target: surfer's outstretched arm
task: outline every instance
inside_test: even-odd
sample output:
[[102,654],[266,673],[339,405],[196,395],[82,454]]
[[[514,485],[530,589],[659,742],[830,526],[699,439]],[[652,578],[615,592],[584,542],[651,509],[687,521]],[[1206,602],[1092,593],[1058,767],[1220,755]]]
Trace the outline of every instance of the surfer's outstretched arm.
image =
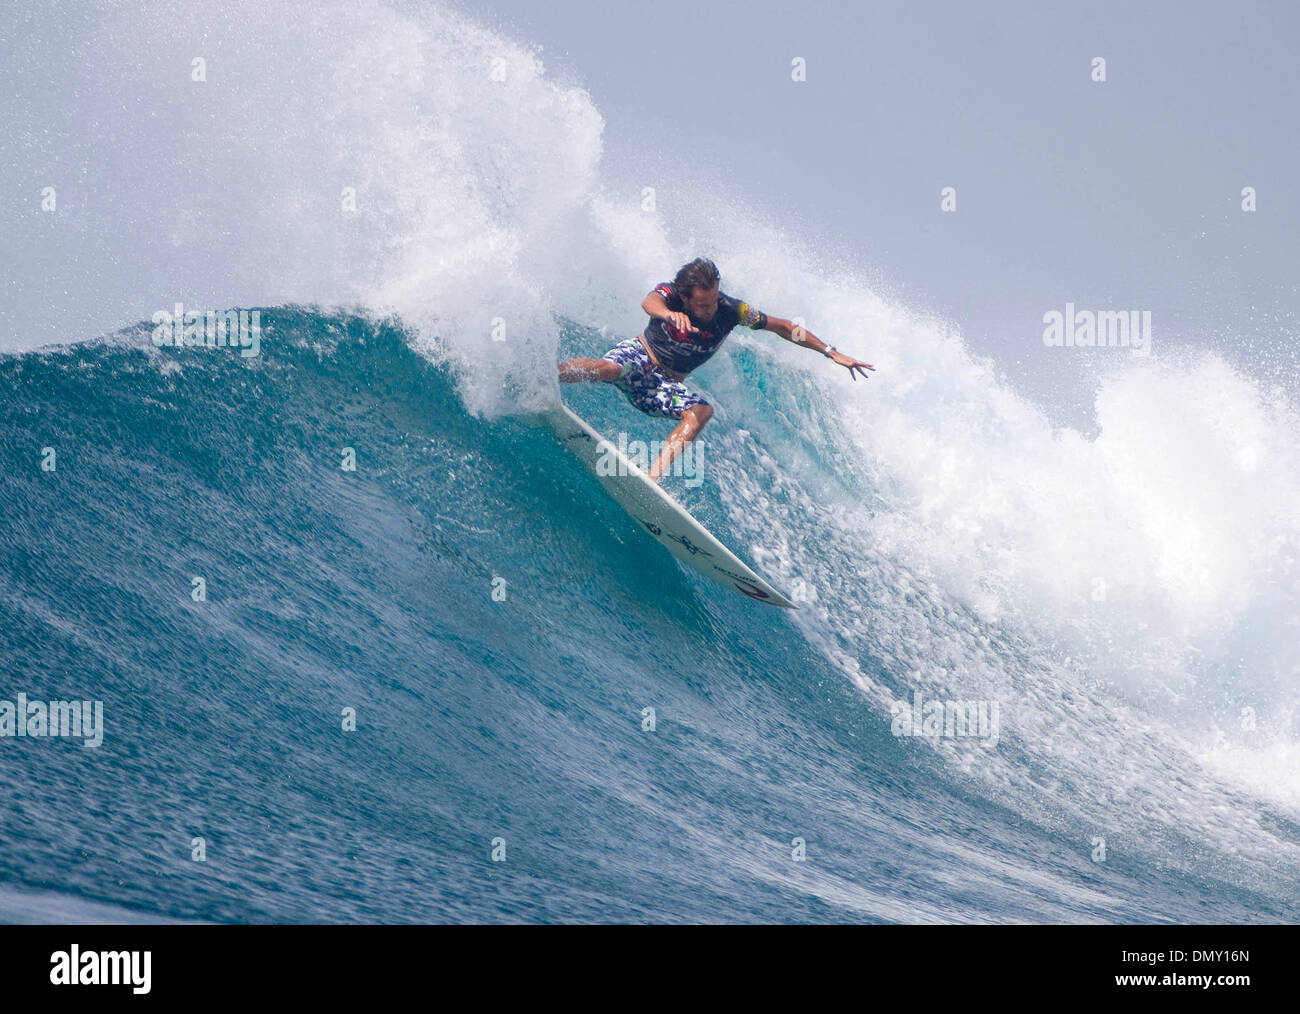
[[867,377],[866,370],[876,370],[871,364],[857,360],[838,351],[832,346],[827,345],[806,329],[789,320],[768,316],[766,329],[799,346],[809,348],[826,356],[836,363],[849,369],[850,375],[856,380],[857,370],[862,370],[862,376]]
[[559,382],[566,383],[589,381],[611,382],[620,379],[622,369],[619,364],[606,359],[584,358],[574,358],[558,364]]

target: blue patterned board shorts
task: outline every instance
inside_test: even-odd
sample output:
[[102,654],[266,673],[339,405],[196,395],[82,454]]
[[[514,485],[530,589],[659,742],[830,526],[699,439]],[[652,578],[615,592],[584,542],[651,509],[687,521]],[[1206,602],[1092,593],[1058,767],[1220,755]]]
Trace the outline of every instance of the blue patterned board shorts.
[[649,415],[658,415],[680,420],[685,411],[697,405],[707,404],[706,399],[681,383],[672,380],[654,365],[638,338],[622,341],[601,358],[619,364],[622,369],[621,377],[613,382],[636,408]]

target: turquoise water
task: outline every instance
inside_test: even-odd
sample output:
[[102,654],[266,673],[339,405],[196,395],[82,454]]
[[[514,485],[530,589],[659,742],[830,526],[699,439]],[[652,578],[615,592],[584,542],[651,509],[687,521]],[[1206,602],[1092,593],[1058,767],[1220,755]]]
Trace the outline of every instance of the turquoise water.
[[[1031,634],[981,620],[954,599],[937,600],[882,551],[859,557],[815,527],[782,529],[794,548],[756,559],[776,520],[815,510],[819,457],[794,476],[752,465],[800,440],[763,396],[763,363],[738,352],[733,381],[754,408],[719,419],[710,482],[680,495],[746,558],[789,584],[793,558],[823,591],[795,616],[729,594],[680,566],[633,523],[547,432],[524,417],[475,417],[464,410],[451,375],[415,354],[394,325],[272,307],[258,359],[213,349],[153,350],[143,327],[114,340],[1,358],[0,449],[2,698],[103,700],[106,732],[100,749],[60,739],[0,739],[0,918],[165,918],[222,921],[1277,921],[1295,917],[1297,826],[1262,802],[1199,775],[1221,805],[1201,823],[1154,805],[1191,767],[1141,721],[1074,766],[1036,748],[1034,719],[1065,697],[1086,698],[1087,730],[1120,713],[1100,691],[1065,687]],[[1020,722],[1005,721],[993,766],[978,749],[956,754],[891,734],[889,713],[863,680],[905,699],[922,686],[914,659],[888,647],[908,640],[937,660],[946,632],[972,631],[1024,703]],[[571,404],[605,431],[646,426],[612,390],[570,390]],[[861,637],[825,641],[827,608],[860,620]],[[750,528],[725,494],[757,475]],[[601,337],[568,327],[564,353],[594,349]],[[1127,793],[1092,792],[1129,774]],[[40,469],[43,447],[56,448],[56,471]],[[1093,859],[1095,834],[1108,839],[1106,860]],[[342,731],[342,709],[355,708],[356,731]],[[193,577],[206,581],[206,602],[191,598]],[[339,467],[346,447],[356,450],[356,471]],[[191,858],[196,836],[205,840],[206,861]]]

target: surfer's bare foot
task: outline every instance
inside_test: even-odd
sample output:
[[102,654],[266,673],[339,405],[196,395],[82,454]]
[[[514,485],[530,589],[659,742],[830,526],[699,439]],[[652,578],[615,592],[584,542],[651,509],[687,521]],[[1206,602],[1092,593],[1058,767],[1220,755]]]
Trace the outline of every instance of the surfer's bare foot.
[[668,470],[672,462],[699,433],[712,416],[713,410],[706,402],[692,406],[683,413],[681,422],[670,434],[658,459],[646,474],[653,482],[659,483],[663,474]]

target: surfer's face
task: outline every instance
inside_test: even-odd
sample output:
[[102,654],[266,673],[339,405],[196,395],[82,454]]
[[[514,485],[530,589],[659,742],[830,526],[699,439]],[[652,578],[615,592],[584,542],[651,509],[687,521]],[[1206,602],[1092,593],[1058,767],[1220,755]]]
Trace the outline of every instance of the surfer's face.
[[690,296],[684,299],[686,310],[691,318],[702,323],[707,323],[712,321],[717,312],[719,301],[719,288],[715,286],[710,289],[694,288]]

